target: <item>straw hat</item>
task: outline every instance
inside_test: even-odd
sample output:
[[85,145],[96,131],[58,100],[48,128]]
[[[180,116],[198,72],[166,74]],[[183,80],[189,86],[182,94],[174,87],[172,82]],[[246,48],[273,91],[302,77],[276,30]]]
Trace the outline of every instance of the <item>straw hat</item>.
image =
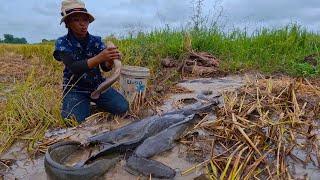
[[88,15],[90,23],[94,21],[95,18],[89,13],[88,13],[86,8],[85,7],[85,3],[80,0],[63,0],[62,3],[61,8],[61,12],[62,18],[60,24],[63,22],[64,22],[65,18],[72,14],[77,13],[83,13]]

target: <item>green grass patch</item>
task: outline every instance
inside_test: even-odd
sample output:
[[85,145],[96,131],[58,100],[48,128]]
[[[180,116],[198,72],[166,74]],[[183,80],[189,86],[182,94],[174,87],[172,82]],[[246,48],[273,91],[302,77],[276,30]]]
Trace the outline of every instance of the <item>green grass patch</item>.
[[186,36],[190,36],[190,42],[193,49],[197,51],[206,51],[211,53],[221,60],[221,68],[226,71],[231,72],[247,71],[254,70],[269,74],[276,73],[284,73],[293,76],[319,76],[319,65],[312,66],[304,61],[304,57],[319,52],[320,40],[320,35],[309,32],[297,25],[290,25],[279,29],[262,29],[252,34],[237,30],[230,33],[224,33],[218,29],[214,28],[210,29],[204,29],[197,31],[185,31],[163,30],[155,31],[149,34],[141,34],[137,37],[133,37],[122,40],[116,40],[113,38],[107,38],[107,40],[112,40],[117,44],[124,55],[124,64],[147,66],[153,70],[158,70],[160,63],[160,59],[169,56],[180,60],[187,52],[188,42],[186,42]]
[[5,83],[1,83],[0,81],[0,93],[1,91],[2,93],[3,89],[4,91],[6,86]]

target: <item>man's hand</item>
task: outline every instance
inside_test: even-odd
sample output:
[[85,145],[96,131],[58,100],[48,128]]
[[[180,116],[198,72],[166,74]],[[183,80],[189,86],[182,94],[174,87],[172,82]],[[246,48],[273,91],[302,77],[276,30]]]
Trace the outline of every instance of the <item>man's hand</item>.
[[108,47],[102,51],[96,56],[88,60],[88,64],[89,68],[93,68],[93,67],[97,66],[102,63],[106,63],[107,68],[108,67],[112,67],[113,66],[113,62],[115,59],[120,60],[121,60],[121,56],[122,56],[120,52],[117,47]]
[[109,47],[105,49],[101,52],[100,51],[99,57],[101,54],[101,57],[106,64],[107,62],[108,67],[111,67],[113,65],[113,61],[116,60],[114,59],[121,60],[121,54],[117,47]]
[[99,57],[100,55],[101,57],[104,61],[108,61],[109,62],[114,60],[115,59],[119,59],[120,61],[121,57],[121,54],[117,47],[109,47],[105,49],[99,53]]

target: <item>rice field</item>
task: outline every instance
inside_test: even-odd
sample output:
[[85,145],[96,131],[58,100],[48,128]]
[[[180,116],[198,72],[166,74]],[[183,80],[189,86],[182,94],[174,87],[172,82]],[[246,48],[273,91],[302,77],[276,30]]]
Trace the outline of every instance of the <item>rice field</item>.
[[[301,101],[297,99],[311,94],[315,98],[319,98],[319,87],[308,83],[319,77],[319,57],[320,35],[308,31],[297,25],[291,25],[278,29],[264,29],[258,30],[253,34],[241,31],[235,31],[228,33],[224,33],[217,28],[183,31],[169,30],[156,30],[147,34],[141,33],[137,36],[118,39],[111,37],[104,38],[114,42],[123,54],[123,64],[143,66],[151,68],[152,80],[157,79],[164,70],[161,66],[160,60],[167,57],[173,58],[179,65],[186,56],[190,50],[208,52],[220,59],[220,73],[229,73],[259,72],[269,76],[280,74],[302,79],[300,81],[283,80],[289,84],[264,80],[265,86],[261,86],[260,82],[251,83],[247,88],[237,93],[226,94],[225,98],[226,104],[219,112],[220,119],[215,124],[208,124],[202,128],[210,130],[216,129],[217,142],[227,151],[222,154],[213,154],[214,159],[207,162],[212,177],[235,179],[259,176],[291,178],[283,155],[290,152],[297,146],[297,137],[308,137],[313,134],[307,130],[312,127],[313,119],[318,117],[306,114],[310,104],[308,98]],[[0,75],[0,154],[4,152],[16,141],[25,141],[29,152],[34,153],[38,141],[42,139],[47,129],[54,127],[64,127],[77,124],[73,122],[67,122],[60,118],[62,71],[64,66],[53,59],[52,55],[54,44],[18,45],[0,44],[0,62],[1,66]],[[171,81],[179,80],[179,72],[174,70],[172,78],[166,80]],[[312,101],[315,115],[318,111],[319,103]],[[299,128],[305,129],[308,133],[302,133]],[[260,169],[260,164],[266,164],[265,168]],[[302,117],[306,116],[310,118],[305,121]],[[268,155],[271,161],[265,160]],[[248,115],[254,119],[248,119]]]

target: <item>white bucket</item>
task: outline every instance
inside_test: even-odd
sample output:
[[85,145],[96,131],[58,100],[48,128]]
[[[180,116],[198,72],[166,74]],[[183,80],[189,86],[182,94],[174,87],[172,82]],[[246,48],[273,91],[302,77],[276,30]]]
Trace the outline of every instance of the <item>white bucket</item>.
[[143,98],[144,97],[146,92],[147,82],[150,75],[150,72],[148,68],[135,66],[123,66],[121,70],[120,80],[121,92],[126,98],[130,103],[132,102],[134,97],[137,94],[141,94]]

